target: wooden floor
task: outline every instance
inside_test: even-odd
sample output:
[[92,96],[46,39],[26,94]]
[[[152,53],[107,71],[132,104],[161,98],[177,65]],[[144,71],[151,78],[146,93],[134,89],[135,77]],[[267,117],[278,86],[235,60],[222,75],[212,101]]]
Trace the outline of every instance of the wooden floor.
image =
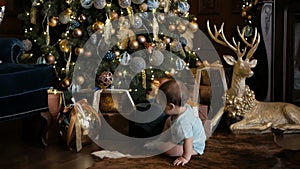
[[[154,165],[160,169],[173,168],[171,164],[172,159],[161,156],[145,159],[117,159],[119,160],[109,159],[99,160],[92,157],[91,153],[102,149],[94,144],[86,145],[82,151],[78,153],[69,151],[65,144],[60,140],[55,126],[50,127],[48,147],[43,149],[38,140],[38,120],[34,119],[30,119],[25,122],[20,120],[0,122],[0,131],[1,135],[0,143],[1,147],[0,152],[0,169],[84,169],[88,168],[93,169],[111,168],[115,169],[124,168],[146,168]],[[245,168],[292,168],[299,168],[300,164],[300,151],[284,151],[273,142],[272,135],[258,136],[236,136],[232,134],[221,133],[217,130],[212,138],[208,140],[204,156],[198,157],[191,162],[186,168],[195,168],[195,166],[202,166],[202,168],[241,168],[249,166]],[[29,127],[31,135],[22,130]],[[24,139],[23,134],[27,136],[35,139]],[[158,162],[164,163],[160,166],[156,166]]]
[[[8,121],[4,122],[0,122],[0,131],[1,135],[0,144],[1,145],[0,152],[0,168],[3,169],[84,169],[89,167],[93,165],[94,161],[93,156],[92,158],[91,153],[100,149],[97,145],[94,144],[86,145],[82,151],[78,153],[69,151],[63,142],[59,139],[58,134],[56,128],[52,126],[49,133],[48,147],[43,149],[39,141],[38,136],[38,130],[33,128],[37,128],[39,121],[33,118],[32,123],[38,123],[36,124],[28,126],[27,122],[25,123],[32,131],[31,135],[25,132],[29,138],[24,138],[23,133],[24,133],[23,129],[24,124],[21,120]],[[31,121],[31,120],[25,120],[27,121]]]

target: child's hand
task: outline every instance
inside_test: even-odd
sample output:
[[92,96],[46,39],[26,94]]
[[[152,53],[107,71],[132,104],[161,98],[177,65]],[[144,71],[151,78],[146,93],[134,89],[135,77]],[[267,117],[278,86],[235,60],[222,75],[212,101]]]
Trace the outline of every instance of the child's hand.
[[173,163],[173,165],[177,166],[181,164],[183,166],[190,161],[185,158],[181,156],[177,158]]

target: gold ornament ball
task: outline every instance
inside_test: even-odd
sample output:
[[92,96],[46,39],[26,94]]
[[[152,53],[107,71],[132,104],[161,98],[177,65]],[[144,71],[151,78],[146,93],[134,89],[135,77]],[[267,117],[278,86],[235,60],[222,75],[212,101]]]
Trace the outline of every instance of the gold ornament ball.
[[54,64],[55,62],[55,57],[51,54],[50,54],[45,57],[47,58],[45,58],[47,63],[50,64]]
[[179,33],[184,34],[182,33],[186,32],[187,28],[187,26],[183,23],[179,23],[176,28]]
[[247,17],[248,20],[251,20],[252,18],[251,14],[250,16],[249,14]]
[[128,43],[126,42],[118,42],[117,45],[120,50],[124,50],[128,47]]
[[118,19],[118,13],[114,11],[111,13],[110,19],[113,20],[111,21]]
[[57,26],[58,21],[56,17],[52,17],[49,22],[49,24],[52,28],[53,27]]
[[139,35],[137,38],[140,43],[145,43],[146,41],[146,37],[142,35]]
[[193,17],[193,19],[191,19],[195,22],[197,22],[197,17]]
[[172,24],[171,23],[168,27],[168,29],[172,32],[176,30],[176,25]]
[[61,85],[61,87],[65,88],[65,89],[69,87],[70,85],[70,80],[68,78],[64,78],[66,79],[63,79],[60,85]]
[[75,28],[73,31],[72,35],[75,37],[81,37],[83,33],[81,29],[79,28]]
[[76,78],[76,82],[80,85],[84,84],[85,80],[83,76],[77,76]]
[[72,12],[71,8],[67,8],[66,11],[67,14],[70,15],[72,14]]
[[104,25],[105,26],[103,22],[99,21],[96,21],[92,26],[93,31],[95,32],[100,31],[98,32],[103,33],[104,29]]
[[70,51],[69,41],[66,39],[64,39],[60,41],[59,46],[61,51],[66,53]]
[[86,20],[86,16],[83,14],[81,14],[78,18],[78,19],[80,22],[84,22]]
[[130,48],[134,50],[138,48],[139,46],[139,42],[137,40],[134,40],[130,41],[130,45],[129,43]]
[[147,11],[148,7],[149,6],[145,3],[143,3],[139,5],[139,9],[143,12]]
[[193,21],[189,23],[189,27],[191,31],[195,33],[197,31],[198,31],[199,28],[198,23],[197,23]]
[[76,47],[75,50],[75,54],[78,56],[84,53],[84,48],[80,47]]

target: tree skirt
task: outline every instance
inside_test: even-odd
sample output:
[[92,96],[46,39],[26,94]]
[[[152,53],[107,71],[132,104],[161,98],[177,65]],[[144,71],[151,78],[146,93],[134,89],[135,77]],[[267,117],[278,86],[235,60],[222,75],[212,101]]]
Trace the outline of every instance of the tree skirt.
[[[202,156],[193,156],[190,162],[183,167],[192,169],[199,168],[229,168],[233,169],[248,168],[298,168],[300,165],[300,151],[285,150],[274,143],[274,139],[272,134],[254,135],[248,135],[244,134],[240,135],[236,135],[228,133],[216,133],[207,140],[205,152]],[[100,159],[95,157],[95,164],[88,169],[128,169],[153,169],[151,168],[160,169],[170,169],[175,167],[172,164],[174,158],[163,155],[152,156],[154,157],[140,158],[120,158],[114,159],[108,158]]]

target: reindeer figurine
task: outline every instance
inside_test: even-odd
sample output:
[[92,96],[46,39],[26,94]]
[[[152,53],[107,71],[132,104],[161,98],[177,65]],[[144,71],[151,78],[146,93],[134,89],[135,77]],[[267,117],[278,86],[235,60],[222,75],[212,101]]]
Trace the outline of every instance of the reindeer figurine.
[[[278,102],[261,102],[256,100],[254,92],[245,84],[246,78],[250,77],[255,73],[250,69],[255,67],[257,63],[256,59],[251,59],[260,42],[260,34],[258,33],[256,28],[251,42],[248,42],[245,37],[245,28],[240,31],[239,26],[237,29],[239,36],[245,45],[244,49],[241,51],[240,47],[240,42],[236,42],[232,37],[233,45],[229,43],[224,34],[224,23],[220,27],[219,31],[214,24],[215,34],[211,33],[209,21],[207,23],[208,33],[214,41],[233,50],[237,56],[237,60],[233,56],[225,55],[223,56],[226,63],[233,66],[233,74],[230,89],[226,90],[225,101],[225,106],[224,110],[229,113],[228,115],[233,118],[238,119],[238,121],[230,125],[230,128],[233,133],[252,133],[256,134],[273,132],[273,130],[282,132],[283,133],[300,133],[300,108],[290,103]],[[242,58],[246,55],[245,59]]]

